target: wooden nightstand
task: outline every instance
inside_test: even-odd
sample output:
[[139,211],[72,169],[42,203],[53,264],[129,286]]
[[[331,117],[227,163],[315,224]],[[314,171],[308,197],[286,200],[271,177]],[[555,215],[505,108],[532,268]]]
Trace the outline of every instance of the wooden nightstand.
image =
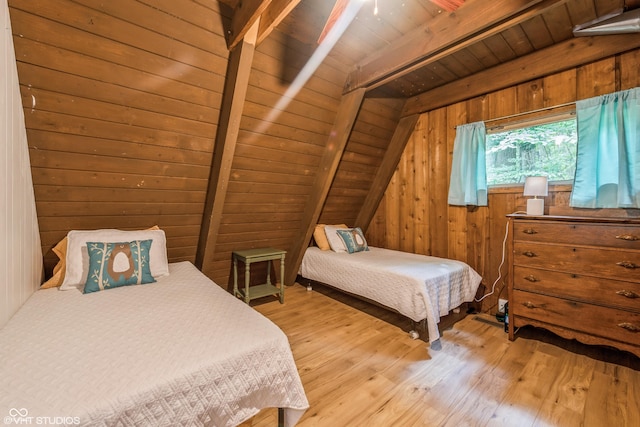
[[[234,285],[234,295],[242,298],[247,303],[254,299],[270,295],[279,295],[280,304],[284,302],[284,285],[283,281],[284,277],[286,251],[272,248],[260,248],[237,251],[232,252],[233,263]],[[275,261],[280,259],[280,279],[281,283],[279,288],[271,284],[270,271],[269,267],[267,272],[266,283],[250,287],[250,267],[251,263],[269,261],[277,268]],[[245,284],[244,289],[238,288],[238,261],[245,263]]]

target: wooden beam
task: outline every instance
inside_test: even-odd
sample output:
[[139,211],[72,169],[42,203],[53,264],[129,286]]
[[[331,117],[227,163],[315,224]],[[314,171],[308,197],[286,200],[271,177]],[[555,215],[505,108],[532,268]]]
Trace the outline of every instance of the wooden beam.
[[256,22],[246,34],[242,41],[230,54],[217,134],[215,142],[201,229],[196,256],[195,265],[204,272],[213,260],[218,233],[228,186],[229,178],[239,132],[240,125],[253,59],[259,22]]
[[329,135],[314,184],[302,218],[300,224],[299,237],[287,255],[286,272],[286,284],[292,284],[295,280],[303,256],[316,224],[329,191],[343,153],[350,136],[363,100],[365,89],[359,89],[343,96],[336,115],[336,119]]
[[348,76],[345,86],[345,93],[358,88],[366,87],[371,89],[391,80],[406,74],[418,67],[426,65],[431,56],[439,54],[438,59],[442,56],[449,55],[466,47],[470,44],[491,36],[507,28],[520,23],[568,1],[569,0],[500,0],[489,2],[474,0],[467,2],[454,13],[438,15],[431,21],[408,33],[390,45],[362,61]]
[[266,9],[262,14],[260,21],[260,26],[258,31],[257,44],[258,45],[268,37],[268,36],[293,9],[299,4],[301,0],[272,0],[271,4]]
[[635,34],[624,34],[593,37],[586,37],[574,38],[472,75],[442,86],[408,99],[403,111],[402,115],[407,116],[428,111],[509,87],[552,74],[557,73],[640,47],[640,38]]
[[419,117],[419,113],[401,118],[395,130],[392,138],[383,158],[382,163],[378,169],[366,198],[357,216],[355,225],[366,231],[380,203],[397,167],[405,148],[406,144],[413,132]]
[[240,1],[233,12],[230,27],[227,31],[227,46],[230,51],[234,49],[236,45],[242,41],[249,30],[255,24],[259,22],[261,14],[265,11],[272,1],[273,0],[258,0],[256,1]]

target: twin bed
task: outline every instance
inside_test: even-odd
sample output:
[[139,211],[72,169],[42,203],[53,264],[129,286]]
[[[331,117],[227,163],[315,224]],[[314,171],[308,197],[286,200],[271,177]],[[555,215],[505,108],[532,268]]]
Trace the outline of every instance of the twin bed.
[[90,293],[74,288],[68,290],[44,289],[35,292],[0,332],[0,410],[6,423],[18,423],[99,426],[236,426],[267,407],[281,408],[284,425],[293,426],[309,406],[286,335],[272,322],[215,284],[188,262],[168,264],[168,271],[152,283],[136,286],[126,286]]
[[[267,407],[279,408],[279,425],[294,426],[309,406],[286,335],[272,322],[212,282],[189,262],[167,264],[165,232],[156,228],[134,232],[103,230],[70,233],[54,250],[61,258],[53,278],[34,294],[0,331],[0,410],[6,423],[19,423],[98,426],[166,426],[183,425],[206,426],[236,426]],[[339,232],[346,246],[338,251],[308,247],[299,272],[303,276],[373,300],[417,322],[426,320],[431,344],[439,339],[437,324],[441,316],[474,297],[481,277],[467,265],[457,261],[368,247],[359,228]],[[333,229],[326,230],[336,243]]]
[[[354,234],[360,241],[359,245],[349,245],[350,234],[336,230],[343,230],[345,226],[320,226],[314,234],[314,240],[317,246],[309,246],[306,250],[299,271],[302,280],[309,279],[376,303],[401,314],[417,323],[426,322],[429,343],[436,346],[440,337],[438,327],[441,316],[445,316],[465,302],[472,301],[481,282],[481,276],[466,263],[454,260],[409,253],[368,246],[360,229],[352,229]],[[334,232],[341,236],[347,236],[347,241],[341,239],[344,246],[340,246],[340,240],[335,239]],[[322,232],[326,232],[327,244],[323,242]]]

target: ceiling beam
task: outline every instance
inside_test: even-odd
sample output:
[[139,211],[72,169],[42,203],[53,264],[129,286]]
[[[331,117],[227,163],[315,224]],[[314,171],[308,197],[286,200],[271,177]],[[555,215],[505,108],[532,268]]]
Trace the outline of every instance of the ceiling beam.
[[239,1],[233,12],[230,27],[227,31],[227,46],[230,51],[233,50],[238,43],[243,40],[245,35],[253,25],[258,22],[262,14],[267,8],[271,4],[272,0],[258,0],[256,1]]
[[455,81],[408,99],[405,105],[402,115],[407,116],[424,112],[449,105],[559,72],[612,56],[627,51],[640,48],[640,38],[635,34],[624,34],[574,38],[472,75]]
[[360,227],[365,233],[371,222],[398,165],[407,143],[413,132],[419,117],[419,113],[401,118],[395,130],[389,145],[374,178],[365,200],[361,207],[356,220],[355,226]]
[[257,44],[258,45],[267,38],[269,34],[273,31],[288,14],[299,4],[301,0],[273,0],[267,8],[262,14],[260,21],[260,26],[258,31]]
[[232,163],[239,133],[239,129],[252,65],[259,22],[256,22],[237,46],[230,53],[220,114],[214,148],[209,180],[196,256],[195,265],[206,274],[213,263],[213,258],[230,176]]
[[407,34],[388,46],[362,61],[348,76],[344,89],[345,93],[358,88],[372,89],[447,55],[454,53],[484,39],[567,2],[569,0],[497,0],[489,2],[478,0],[468,1],[454,13],[438,15],[428,23]]
[[232,16],[231,23],[226,35],[228,49],[231,50],[243,39],[249,28],[257,22],[260,21],[256,41],[257,46],[269,36],[269,35],[300,2],[302,0],[261,0],[259,1],[240,1],[234,10]]
[[364,98],[365,90],[360,89],[343,96],[336,115],[336,119],[330,132],[314,183],[301,220],[298,236],[287,256],[289,260],[286,265],[285,283],[290,285],[294,282],[305,251],[325,202],[343,153],[350,136]]

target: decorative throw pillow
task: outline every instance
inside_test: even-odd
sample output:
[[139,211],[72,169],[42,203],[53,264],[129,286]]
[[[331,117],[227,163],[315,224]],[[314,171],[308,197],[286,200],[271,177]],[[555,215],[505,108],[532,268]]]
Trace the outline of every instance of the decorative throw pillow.
[[88,293],[123,286],[156,282],[150,271],[150,251],[152,240],[150,240],[112,243],[102,242],[86,242],[89,255],[89,271],[84,288],[84,293]]
[[341,225],[326,225],[325,228],[325,233],[330,246],[331,250],[335,252],[346,252],[346,248],[342,239],[338,234],[336,230],[343,229],[348,229],[348,227]]
[[152,239],[153,243],[151,248],[149,261],[152,277],[157,278],[169,275],[168,261],[166,247],[166,237],[164,231],[156,227],[149,228],[151,229],[130,231],[111,229],[87,230],[71,230],[67,236],[68,242],[66,256],[66,271],[64,279],[60,287],[61,290],[82,289],[88,275],[89,259],[87,248],[87,242],[123,242]]
[[340,229],[337,230],[337,233],[343,241],[345,246],[348,253],[352,253],[364,251],[368,251],[369,249],[366,240],[362,231],[358,226],[356,228],[344,230]]

